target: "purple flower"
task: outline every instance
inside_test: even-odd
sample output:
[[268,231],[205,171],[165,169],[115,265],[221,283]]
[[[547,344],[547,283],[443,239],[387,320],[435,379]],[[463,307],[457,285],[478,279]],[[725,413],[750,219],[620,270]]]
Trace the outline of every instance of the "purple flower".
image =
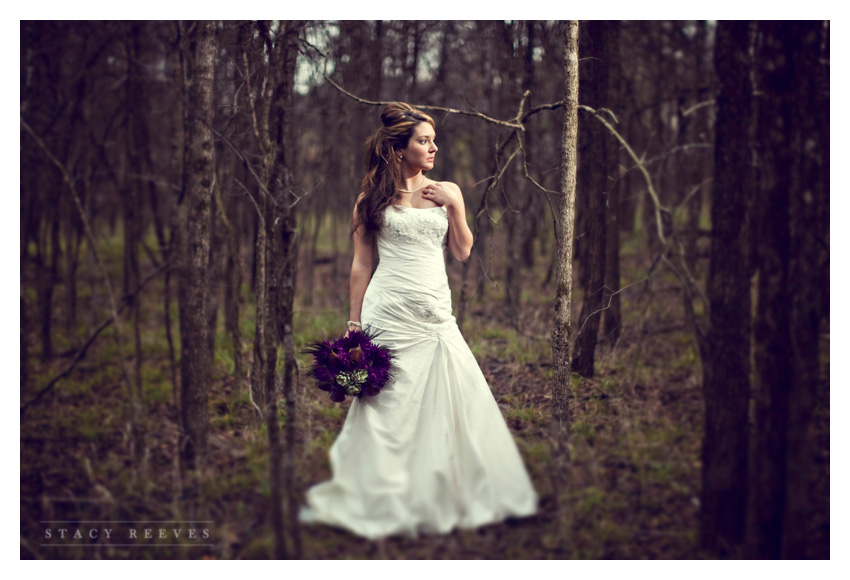
[[318,388],[329,393],[331,400],[335,402],[343,402],[348,394],[358,397],[377,395],[383,386],[393,378],[392,365],[393,355],[390,350],[373,342],[378,333],[372,332],[368,326],[361,331],[354,331],[333,341],[323,340],[308,345],[303,352],[313,355],[313,364],[308,370],[308,374],[316,379]]

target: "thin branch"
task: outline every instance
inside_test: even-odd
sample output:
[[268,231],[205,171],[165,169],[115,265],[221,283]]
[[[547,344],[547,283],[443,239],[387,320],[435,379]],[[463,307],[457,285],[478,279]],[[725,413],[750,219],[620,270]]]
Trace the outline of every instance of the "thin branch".
[[537,188],[544,193],[549,194],[561,195],[563,193],[548,189],[539,184],[529,173],[527,163],[527,157],[525,148],[521,137],[518,137],[519,147],[522,153],[522,164],[524,177],[530,181]]
[[689,191],[681,202],[679,202],[672,212],[673,216],[684,207],[691,198],[705,185],[712,182],[714,178],[707,178],[700,183],[692,187],[693,188]]
[[234,181],[243,189],[255,207],[261,223],[265,228],[265,219],[263,213],[260,208],[256,200],[246,186],[240,182],[238,178],[234,177]]
[[[708,312],[708,305],[709,303],[699,287],[697,286],[688,272],[686,280],[667,258],[662,254],[661,259],[674,274],[680,282],[686,294],[687,304],[691,307],[684,310],[687,317],[694,328],[700,347],[701,353],[707,336],[698,321],[692,304],[693,298],[691,291],[691,284],[697,289],[706,306],[706,315]],[[684,269],[688,270],[686,264]]]
[[603,285],[598,291],[608,290],[610,293],[607,298],[607,304],[589,313],[576,333],[569,342],[571,349],[577,339],[592,316],[599,314],[605,310],[609,309],[614,296],[633,286],[648,282],[653,273],[653,268],[651,267],[647,275],[643,278],[626,285],[615,291],[612,291],[607,285]]
[[250,64],[247,53],[243,49],[242,54],[245,71],[244,78],[247,89],[246,94],[249,105],[249,109],[251,114],[251,126],[253,131],[254,137],[262,155],[266,155],[266,149],[264,140],[260,137],[254,95],[250,80],[251,73],[250,70]]
[[[513,122],[500,121],[479,113],[426,105],[413,105],[419,109],[440,111],[477,117],[498,125],[515,129],[498,148],[497,158],[513,137],[518,138],[518,143],[502,167],[496,166],[497,173],[474,184],[477,185],[489,181],[483,195],[481,207],[476,214],[476,220],[487,208],[487,196],[498,184],[506,170],[517,154],[522,154],[523,164],[523,176],[527,179],[538,189],[546,194],[551,208],[550,194],[560,195],[562,193],[547,189],[534,180],[528,170],[524,146],[520,137],[525,130],[523,122],[532,115],[545,110],[553,110],[565,106],[563,101],[535,106],[524,113],[525,104],[531,94],[527,90],[523,95]],[[626,151],[642,174],[653,202],[658,237],[664,246],[669,246],[670,242],[663,232],[663,215],[673,218],[672,212],[662,204],[652,182],[651,176],[646,168],[646,162],[638,156],[628,143],[602,114],[607,114],[615,124],[619,122],[615,114],[609,109],[601,108],[597,110],[585,105],[578,105],[578,108],[590,114],[605,126]],[[683,249],[680,242],[676,240],[685,273],[684,277],[661,252],[661,259],[673,271],[684,287],[686,294],[690,297],[695,290],[708,308],[708,302],[702,289],[697,285],[684,261]],[[325,80],[344,95],[359,103],[374,106],[386,105],[387,102],[362,99],[344,89],[323,73]],[[700,341],[705,337],[692,308],[689,313]],[[685,199],[687,200],[704,184],[699,184]],[[699,106],[711,104],[707,101]],[[693,108],[685,113],[693,112]]]
[[578,104],[578,108],[589,113],[606,127],[609,131],[620,143],[636,164],[644,177],[648,190],[653,201],[656,218],[657,231],[659,238],[665,246],[668,242],[663,232],[662,212],[670,215],[670,211],[661,204],[660,199],[653,186],[651,176],[633,150],[621,135],[595,110],[588,106]]
[[[428,105],[423,105],[413,104],[412,107],[422,110],[430,110],[443,112],[449,114],[454,114],[465,115],[480,118],[490,123],[511,128],[516,130],[525,131],[524,127],[520,124],[516,122],[502,121],[477,112],[459,110],[451,108]],[[323,76],[328,83],[346,96],[353,100],[362,104],[373,106],[381,106],[389,104],[389,101],[370,101],[359,97],[347,91],[323,73]]]
[[[108,327],[115,320],[117,315],[113,314],[100,324],[100,325],[90,336],[85,343],[76,354],[74,358],[66,369],[56,376],[31,400],[21,406],[20,411],[22,416],[29,407],[37,402],[61,380],[72,372],[78,362],[83,359],[88,349],[102,331]],[[169,262],[165,261],[153,272],[149,275],[130,293],[123,297],[123,302],[116,314],[120,314],[132,300],[147,284],[153,278],[169,266]]]
[[674,234],[673,238],[679,251],[680,262],[684,272],[686,280],[688,281],[690,285],[702,300],[705,307],[705,312],[708,312],[709,305],[709,301],[702,289],[696,282],[687,265],[687,262],[685,258],[685,248],[678,236]]
[[701,108],[715,104],[715,99],[704,101],[696,104],[685,110],[682,113],[683,116],[687,116],[691,114],[695,111]]
[[[485,200],[491,190],[492,191],[500,181],[507,168],[519,152],[521,148],[516,147],[508,158],[497,175],[487,178],[492,180],[483,193]],[[484,213],[483,209],[476,214],[476,219]]]
[[[267,195],[276,208],[280,205],[275,198],[269,191],[261,178],[256,173],[251,163],[233,143],[230,139],[219,131],[204,119],[202,115],[197,115],[196,118],[200,121],[217,136],[222,139],[239,159],[242,160],[249,172],[254,178],[263,194]],[[185,107],[191,108],[191,104],[177,87],[173,86],[183,103]]]
[[[65,167],[52,153],[46,145],[25,120],[21,116],[20,121],[21,126],[28,132],[51,162],[59,169],[70,191],[81,218],[86,236],[103,275],[113,316],[117,321],[117,307],[109,274],[98,252],[94,236],[74,184],[74,180]],[[124,358],[118,322],[116,322],[115,331],[115,338],[118,349],[118,354],[123,374],[130,392],[133,392],[131,386],[132,382]]]
[[251,164],[248,160],[237,148],[228,137],[227,137],[214,128],[211,124],[205,121],[201,116],[196,117],[214,133],[221,138],[242,161],[257,183],[261,191],[269,198],[273,205],[277,207],[280,205],[254,170]]

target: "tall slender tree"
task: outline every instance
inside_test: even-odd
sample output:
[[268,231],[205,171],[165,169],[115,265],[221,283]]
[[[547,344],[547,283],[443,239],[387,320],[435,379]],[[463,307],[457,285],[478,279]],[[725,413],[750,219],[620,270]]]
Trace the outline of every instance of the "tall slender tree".
[[554,372],[552,394],[552,440],[555,446],[553,455],[556,498],[559,487],[565,480],[568,457],[567,441],[571,418],[569,404],[571,366],[570,362],[570,342],[572,335],[571,304],[573,239],[576,189],[578,113],[578,21],[573,20],[565,22],[563,44],[565,70],[564,99],[565,113],[561,143],[560,188],[560,199],[558,208],[554,251],[556,255],[555,270],[556,293],[555,298],[555,320],[551,341]]
[[214,21],[203,21],[191,24],[187,39],[193,53],[191,64],[191,83],[188,112],[190,126],[188,160],[184,168],[184,208],[185,223],[181,237],[181,281],[179,290],[180,310],[181,362],[181,425],[185,439],[181,443],[181,456],[185,468],[194,469],[202,466],[206,453],[208,427],[207,390],[209,385],[211,360],[207,342],[207,314],[208,270],[214,164],[212,122],[213,116],[215,59],[218,23]]
[[[620,335],[622,321],[620,292],[620,232],[622,228],[622,219],[621,200],[623,196],[625,181],[619,161],[621,154],[624,158],[626,153],[621,153],[619,144],[615,139],[607,138],[605,188],[608,193],[608,206],[606,226],[605,289],[603,296],[603,324],[606,340],[614,344]],[[620,51],[622,22],[614,21],[605,26],[606,35],[603,41],[607,48],[608,93],[606,106],[619,117],[623,119],[623,86],[622,63]]]
[[[588,114],[580,117],[580,132],[583,136],[584,146],[579,157],[579,178],[582,195],[578,202],[580,211],[583,215],[579,232],[582,241],[578,246],[581,277],[580,281],[584,294],[571,369],[585,377],[593,377],[598,333],[605,296],[603,289],[605,281],[607,201],[607,138],[602,125]],[[607,30],[610,25],[608,21],[590,21],[582,28],[580,48],[584,66],[579,87],[580,101],[594,110],[605,106],[608,93],[608,55]]]

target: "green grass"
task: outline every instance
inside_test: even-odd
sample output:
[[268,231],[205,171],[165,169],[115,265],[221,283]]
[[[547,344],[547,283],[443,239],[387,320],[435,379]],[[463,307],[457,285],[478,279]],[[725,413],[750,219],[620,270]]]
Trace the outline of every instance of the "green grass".
[[[651,278],[650,291],[641,295],[638,288],[623,291],[623,337],[613,352],[600,346],[593,379],[570,376],[571,414],[569,476],[558,491],[566,533],[564,538],[549,507],[536,521],[497,528],[489,541],[475,531],[460,533],[474,557],[597,558],[651,559],[696,557],[697,510],[692,501],[700,486],[701,403],[699,388],[701,369],[696,343],[689,329],[668,331],[681,323],[681,298],[667,293],[670,272]],[[22,497],[36,496],[42,474],[47,496],[67,493],[87,498],[88,484],[79,469],[79,457],[89,456],[95,476],[107,484],[119,511],[133,518],[150,509],[161,515],[214,513],[208,518],[231,524],[233,558],[269,557],[273,550],[266,517],[270,495],[268,437],[265,422],[258,420],[245,385],[235,386],[228,376],[233,372],[233,353],[221,314],[218,319],[213,376],[209,385],[210,422],[215,441],[210,472],[199,476],[200,483],[182,482],[182,495],[172,504],[172,476],[178,430],[162,316],[161,277],[143,291],[143,395],[148,413],[143,420],[152,465],[146,481],[135,481],[125,435],[129,412],[117,349],[107,330],[72,375],[58,384],[48,406],[41,402],[22,423]],[[550,420],[553,372],[549,342],[550,318],[551,288],[539,290],[549,259],[543,255],[522,284],[522,333],[511,328],[502,320],[504,283],[489,287],[487,297],[468,311],[464,333],[487,378],[545,506],[553,506],[551,444],[545,432]],[[296,469],[299,493],[328,475],[328,452],[338,436],[349,407],[333,404],[302,374],[297,408]],[[303,372],[311,357],[300,352],[309,342],[341,335],[347,312],[328,291],[330,268],[317,268],[316,293],[310,307],[297,295],[294,318],[296,358]],[[304,535],[308,558],[364,558],[363,543],[336,530],[317,528]],[[623,235],[621,270],[624,284],[646,276],[647,242],[641,232]],[[392,557],[436,557],[463,553],[451,537],[441,550],[425,541],[389,541]],[[242,334],[245,371],[250,369],[255,319],[247,272],[239,321]],[[62,367],[60,360],[42,366],[33,356],[30,392],[46,383]],[[109,271],[120,274],[123,257],[120,229],[103,248],[112,261]],[[330,220],[323,220],[318,251],[331,252]],[[134,352],[129,325],[124,323],[124,353],[131,369]],[[172,329],[179,349],[177,305],[172,303]],[[103,517],[83,506],[70,517]],[[35,289],[24,289],[31,308],[36,303]],[[286,426],[286,408],[278,406],[279,425]],[[57,344],[69,344],[58,340],[65,329],[57,323]],[[580,309],[579,291],[574,296],[574,313]],[[493,268],[497,281],[504,270]],[[338,237],[346,245],[347,230]],[[828,342],[822,356],[828,363]],[[498,260],[500,241],[492,255]]]

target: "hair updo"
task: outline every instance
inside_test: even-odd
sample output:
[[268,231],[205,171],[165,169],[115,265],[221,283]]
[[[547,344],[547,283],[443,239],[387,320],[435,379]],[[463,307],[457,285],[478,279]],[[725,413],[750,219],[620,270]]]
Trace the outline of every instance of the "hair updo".
[[403,187],[402,164],[398,152],[406,148],[418,125],[426,121],[435,129],[435,122],[430,116],[402,102],[391,102],[384,106],[381,112],[382,126],[365,141],[365,153],[366,171],[362,183],[363,197],[357,206],[358,219],[352,226],[352,233],[362,225],[364,237],[368,240],[372,240],[382,227],[382,211],[400,198],[397,190]]

